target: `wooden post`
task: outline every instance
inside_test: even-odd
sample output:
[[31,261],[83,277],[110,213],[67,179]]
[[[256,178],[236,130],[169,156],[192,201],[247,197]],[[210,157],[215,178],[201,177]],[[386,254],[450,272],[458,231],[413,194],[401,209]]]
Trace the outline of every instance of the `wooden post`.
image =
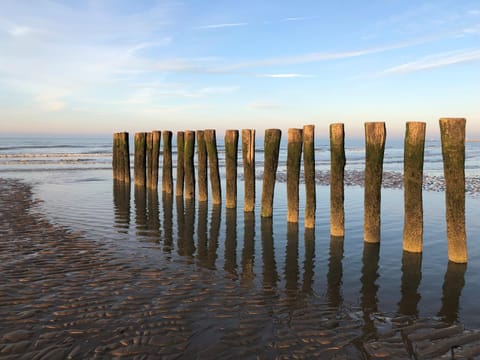
[[364,240],[368,243],[380,243],[381,231],[380,211],[381,205],[381,192],[383,169],[383,161],[386,135],[385,122],[367,122],[365,125],[366,151],[365,170],[364,214]]
[[184,162],[184,167],[185,189],[185,199],[195,199],[195,173],[194,164],[195,142],[195,131],[185,131],[185,139]]
[[120,133],[115,133],[113,134],[112,153],[112,163],[113,177],[114,181],[118,181],[120,176],[119,157],[119,150],[120,152],[119,145],[119,139]]
[[120,149],[119,153],[121,173],[123,176],[123,181],[127,183],[131,183],[130,166],[130,155],[129,140],[129,136],[128,132],[122,132],[119,136],[119,145]]
[[163,131],[163,157],[162,162],[163,160],[162,167],[162,191],[168,194],[173,194],[173,186],[172,163],[172,131]]
[[208,199],[208,190],[207,167],[207,152],[204,134],[204,130],[197,130],[197,146],[198,182],[198,198],[199,202],[206,202]]
[[152,132],[148,132],[147,134],[146,132],[146,186],[149,190],[151,187],[152,182],[153,156],[152,152],[153,150],[153,139]]
[[159,154],[161,137],[161,131],[153,131],[147,134],[147,187],[151,189],[156,189],[158,186]]
[[302,129],[288,129],[288,142],[287,165],[287,202],[288,204],[287,221],[293,223],[298,223],[299,207],[299,183],[303,138],[303,133]]
[[463,118],[443,118],[439,120],[441,133],[442,151],[444,166],[444,172],[446,187],[446,213],[448,248],[448,257],[450,261],[457,263],[467,263],[467,251],[465,221],[465,142],[466,120]]
[[206,144],[210,173],[210,177],[212,192],[212,203],[216,205],[221,204],[221,187],[219,170],[218,163],[218,156],[216,140],[216,131],[213,129],[209,129],[204,131],[205,140]]
[[264,148],[264,168],[262,194],[261,215],[263,217],[272,217],[273,211],[273,206],[274,192],[278,162],[281,134],[281,130],[277,129],[265,129]]
[[418,253],[422,252],[423,242],[423,210],[422,193],[423,175],[424,153],[426,124],[423,122],[407,122],[404,144],[404,208],[405,214],[404,219],[403,242],[403,250],[410,252]]
[[307,228],[315,228],[316,210],[316,190],[315,167],[315,149],[314,145],[315,129],[314,125],[305,125],[303,128],[303,142],[304,164],[304,174],[306,197],[304,226]]
[[330,183],[330,235],[337,237],[344,237],[344,170],[346,162],[344,143],[344,124],[340,123],[330,124],[330,148],[331,160]]
[[255,161],[255,129],[242,129],[242,153],[243,157],[244,179],[244,212],[253,212],[255,207]]
[[136,186],[141,186],[146,187],[146,132],[141,132],[139,133],[135,133],[134,140],[135,144],[134,173],[134,181]]
[[176,169],[177,167],[176,176],[176,196],[183,196],[184,184],[184,151],[185,147],[184,140],[184,131],[177,131],[177,164]]
[[237,168],[238,146],[238,140],[239,134],[238,130],[226,130],[225,137],[225,146],[226,168],[226,208],[235,208],[237,201]]

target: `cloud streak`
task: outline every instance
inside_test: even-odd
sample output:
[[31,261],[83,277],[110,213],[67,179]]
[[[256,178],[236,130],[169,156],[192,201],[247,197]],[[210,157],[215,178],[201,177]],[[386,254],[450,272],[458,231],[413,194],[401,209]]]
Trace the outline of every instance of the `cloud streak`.
[[196,27],[196,29],[215,29],[233,27],[237,27],[246,26],[249,24],[245,22],[238,22],[236,23],[228,23],[212,24]]
[[315,76],[306,74],[291,73],[278,73],[274,74],[261,74],[257,75],[257,77],[272,78],[311,78]]

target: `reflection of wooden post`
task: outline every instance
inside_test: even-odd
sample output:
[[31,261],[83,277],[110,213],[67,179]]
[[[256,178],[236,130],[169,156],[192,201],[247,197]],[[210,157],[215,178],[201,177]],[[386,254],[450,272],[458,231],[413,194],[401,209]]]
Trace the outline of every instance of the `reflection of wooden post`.
[[417,253],[422,252],[423,236],[423,210],[422,195],[423,173],[425,134],[426,124],[423,122],[407,122],[404,144],[404,204],[405,210],[403,240],[403,250]]
[[135,133],[134,140],[135,144],[134,173],[134,181],[136,186],[146,186],[146,132],[141,132],[139,133]]
[[225,146],[226,168],[226,208],[235,208],[237,201],[237,167],[238,145],[238,138],[239,134],[238,130],[226,130],[225,137]]
[[185,191],[185,199],[191,199],[195,198],[195,178],[194,163],[195,141],[195,131],[185,131],[185,140],[184,163]]
[[177,174],[176,181],[176,196],[183,196],[184,184],[184,146],[185,148],[184,139],[184,131],[178,131],[177,134],[177,169],[176,176]]
[[210,177],[212,192],[212,203],[217,205],[221,204],[221,190],[220,177],[218,163],[218,156],[216,140],[216,132],[214,129],[204,130],[205,141],[206,143],[210,173]]
[[380,219],[381,193],[384,151],[385,145],[386,131],[384,122],[370,122],[365,124],[366,149],[365,172],[364,214],[364,240],[369,243],[376,243],[380,242]]
[[147,134],[147,165],[148,163],[147,172],[147,187],[152,189],[156,189],[158,185],[159,156],[161,135],[161,131],[153,131]]
[[208,191],[207,168],[207,152],[205,140],[204,135],[204,131],[200,130],[197,130],[197,157],[198,169],[197,167],[198,175],[198,198],[199,202],[204,202],[208,200]]
[[344,170],[346,161],[344,143],[344,124],[340,123],[330,124],[330,148],[331,160],[330,183],[330,232],[332,236],[340,237],[344,236]]
[[446,185],[446,213],[448,248],[448,257],[450,261],[458,263],[467,263],[467,257],[466,233],[465,224],[465,174],[464,170],[465,162],[465,142],[466,120],[462,118],[444,118],[439,120],[441,133],[442,151],[444,166],[444,173]]
[[113,174],[114,180],[121,182],[129,183],[131,179],[130,178],[130,165],[129,142],[129,134],[125,132],[114,133],[113,141],[112,158]]
[[265,129],[264,148],[264,168],[262,194],[261,215],[263,217],[272,217],[274,192],[278,162],[281,134],[281,130],[277,129]]
[[298,223],[299,205],[299,185],[300,169],[302,150],[303,140],[302,129],[288,129],[288,142],[287,165],[287,199],[288,207],[287,222]]
[[163,147],[162,180],[162,191],[169,194],[173,193],[173,186],[172,163],[172,131],[163,131]]
[[303,141],[304,163],[304,173],[306,197],[304,226],[307,228],[315,228],[316,206],[316,190],[315,167],[315,155],[314,140],[315,134],[314,125],[305,125],[303,128]]
[[242,129],[242,151],[244,174],[244,212],[253,212],[255,207],[255,138],[255,129]]

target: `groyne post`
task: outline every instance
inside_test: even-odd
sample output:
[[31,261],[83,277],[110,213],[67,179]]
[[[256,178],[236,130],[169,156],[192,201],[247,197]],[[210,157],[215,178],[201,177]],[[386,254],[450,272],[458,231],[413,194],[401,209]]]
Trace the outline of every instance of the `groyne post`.
[[238,142],[239,133],[238,130],[226,130],[225,135],[225,147],[226,169],[226,208],[235,208],[237,203],[237,176]]
[[442,152],[444,167],[444,172],[446,187],[446,220],[447,224],[448,256],[449,260],[456,263],[467,263],[467,257],[466,233],[465,224],[465,143],[466,119],[462,118],[443,118],[439,120],[441,134]]
[[287,221],[290,223],[298,223],[299,207],[299,183],[303,138],[303,129],[294,129],[292,128],[288,130],[287,165]]
[[273,209],[274,189],[275,187],[276,175],[278,164],[279,152],[281,136],[281,129],[265,129],[264,148],[264,168],[262,192],[261,213],[261,217],[272,217]]
[[344,172],[346,161],[344,139],[345,135],[344,130],[344,124],[340,123],[330,124],[330,156],[331,160],[330,183],[330,234],[335,237],[343,237],[345,232],[344,227],[345,216],[344,213]]
[[242,129],[242,153],[244,174],[244,212],[253,212],[255,207],[255,195],[256,197],[255,188],[255,129]]
[[403,250],[410,252],[417,253],[422,252],[423,244],[423,202],[422,197],[423,177],[424,151],[426,127],[426,123],[422,122],[407,122],[404,143],[404,211]]
[[205,141],[206,143],[210,174],[210,178],[212,193],[212,203],[215,205],[221,205],[221,187],[219,170],[218,163],[218,156],[216,138],[216,131],[213,129],[204,130]]
[[158,185],[159,156],[161,137],[161,131],[153,131],[147,134],[147,188],[152,189],[157,189]]
[[162,192],[169,194],[173,194],[173,186],[172,163],[172,131],[163,131],[163,145],[162,168]]
[[177,131],[177,158],[176,181],[176,196],[183,196],[184,184],[184,152],[185,148],[184,137],[184,131]]
[[130,164],[129,141],[129,136],[128,132],[120,132],[114,134],[113,143],[112,155],[112,160],[113,174],[114,180],[121,182],[130,183],[131,179],[130,172]]
[[307,228],[315,228],[316,210],[316,190],[315,167],[315,149],[314,145],[315,131],[314,125],[305,125],[303,128],[303,144],[304,176],[306,197],[304,227]]
[[197,166],[198,188],[198,198],[199,202],[205,202],[208,200],[208,196],[207,159],[207,151],[205,139],[203,130],[197,130],[196,134],[197,136]]
[[195,131],[188,130],[184,132],[185,136],[184,165],[185,193],[185,199],[195,199],[195,173],[194,164],[195,142]]
[[146,132],[139,132],[134,134],[134,145],[135,149],[134,158],[134,182],[136,186],[141,186],[146,187]]
[[383,169],[383,162],[385,145],[386,131],[385,122],[366,122],[365,127],[366,150],[365,171],[364,212],[364,240],[368,243],[379,243],[381,235],[381,222],[380,218],[381,198],[381,192]]

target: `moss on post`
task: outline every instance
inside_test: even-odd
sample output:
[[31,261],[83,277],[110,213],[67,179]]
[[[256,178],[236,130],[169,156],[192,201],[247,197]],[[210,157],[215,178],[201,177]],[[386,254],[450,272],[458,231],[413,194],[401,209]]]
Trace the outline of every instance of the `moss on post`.
[[195,199],[195,173],[194,164],[195,142],[195,131],[185,131],[185,139],[184,162],[184,168],[185,190],[185,199]]
[[163,148],[162,171],[162,192],[169,194],[173,194],[173,186],[172,163],[172,131],[163,131]]
[[239,134],[238,130],[226,130],[225,137],[225,146],[226,168],[226,208],[235,208],[237,203],[237,168],[238,146],[238,140]]
[[134,139],[135,144],[134,163],[134,181],[136,186],[141,186],[146,187],[146,132],[140,132],[135,134]]
[[315,149],[314,145],[315,131],[314,125],[305,125],[303,128],[303,134],[304,174],[306,198],[304,226],[311,229],[315,227],[316,211],[316,190],[315,167]]
[[197,163],[198,165],[197,169],[198,181],[198,198],[199,202],[206,202],[208,199],[208,195],[207,160],[207,151],[205,139],[203,130],[197,130]]
[[298,223],[299,207],[299,186],[300,170],[303,140],[303,133],[302,129],[289,129],[288,132],[287,169],[287,221],[290,223]]
[[184,151],[185,147],[184,138],[184,131],[177,131],[177,155],[176,178],[176,196],[183,196],[184,186]]
[[244,212],[253,212],[255,207],[255,137],[255,129],[242,129],[242,155],[243,159],[244,179]]
[[221,205],[221,187],[219,170],[218,163],[218,156],[216,138],[216,131],[213,129],[209,129],[204,131],[205,140],[206,144],[210,173],[210,177],[212,192],[212,203],[215,205]]
[[330,152],[331,160],[330,183],[330,235],[337,237],[343,237],[344,235],[344,170],[346,162],[344,140],[344,124],[340,123],[330,124]]
[[277,129],[265,129],[264,148],[264,169],[262,191],[261,216],[264,217],[272,217],[273,211],[273,204],[276,175],[278,164],[279,152],[281,136],[281,130]]

